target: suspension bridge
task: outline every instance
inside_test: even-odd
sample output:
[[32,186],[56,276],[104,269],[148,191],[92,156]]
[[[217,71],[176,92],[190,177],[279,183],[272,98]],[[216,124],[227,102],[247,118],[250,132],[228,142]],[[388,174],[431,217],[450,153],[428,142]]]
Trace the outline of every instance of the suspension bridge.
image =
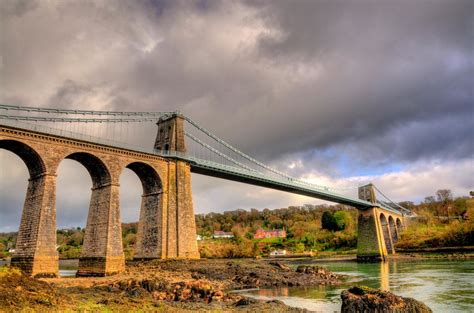
[[[50,187],[44,177],[54,176],[58,163],[63,158],[74,159],[86,166],[93,179],[93,192],[86,230],[91,228],[91,233],[86,235],[79,274],[109,274],[123,269],[123,254],[118,241],[111,249],[108,239],[99,238],[97,232],[105,229],[111,238],[117,235],[113,219],[119,218],[119,209],[110,206],[117,174],[124,167],[132,169],[142,180],[144,191],[139,226],[138,255],[144,258],[155,257],[196,257],[195,231],[190,180],[190,172],[293,193],[355,207],[361,212],[359,219],[359,233],[366,231],[365,237],[376,236],[380,242],[374,245],[370,238],[365,243],[359,239],[361,258],[375,256],[379,258],[391,252],[404,216],[411,213],[384,195],[378,188],[371,184],[356,187],[358,196],[344,194],[340,189],[310,183],[290,176],[265,164],[242,152],[187,116],[177,112],[128,112],[61,109],[0,105],[0,125],[2,132],[0,147],[14,152],[24,160],[30,171],[30,185],[42,176],[41,182],[35,183],[45,189],[39,193],[27,195],[20,228],[30,229],[36,227],[47,229],[48,235],[42,239],[52,240],[51,225],[41,225],[36,219],[32,225],[30,214],[34,215],[35,204],[45,210],[44,203],[34,203],[39,196],[44,197]],[[51,273],[51,265],[46,271],[32,268],[35,263],[29,259],[41,256],[27,250],[36,249],[42,244],[37,240],[31,245],[31,236],[24,230],[23,234],[25,238],[19,237],[19,243],[25,245],[25,251],[20,250],[16,259],[20,267],[27,268],[30,272]],[[99,217],[109,220],[102,225],[94,226],[94,220]],[[105,202],[108,209],[93,209],[104,205],[99,201]],[[52,203],[56,194],[43,201]],[[46,256],[50,257],[55,252],[47,250]],[[55,219],[55,209],[47,214],[53,214]],[[40,152],[47,145],[48,151]],[[364,229],[364,217],[368,226]],[[102,155],[105,150],[111,155]],[[192,234],[183,235],[184,231]],[[115,166],[119,171],[114,173]]]
[[[81,140],[142,152],[155,154],[168,158],[177,158],[191,163],[191,172],[294,193],[351,206],[361,209],[366,209],[374,207],[374,203],[339,193],[339,190],[357,189],[359,186],[341,189],[313,184],[291,177],[260,162],[240,151],[197,123],[187,116],[182,115],[186,125],[184,125],[184,134],[190,141],[186,142],[187,147],[186,152],[162,148],[157,150],[152,143],[141,140],[139,137],[149,133],[149,127],[150,121],[154,128],[159,119],[165,119],[175,115],[181,115],[179,112],[125,112],[51,109],[0,105],[0,109],[3,113],[0,118],[5,125]],[[410,212],[391,200],[376,188],[377,193],[386,201],[377,200],[377,205],[395,213]],[[143,128],[141,133],[129,129],[135,124]]]

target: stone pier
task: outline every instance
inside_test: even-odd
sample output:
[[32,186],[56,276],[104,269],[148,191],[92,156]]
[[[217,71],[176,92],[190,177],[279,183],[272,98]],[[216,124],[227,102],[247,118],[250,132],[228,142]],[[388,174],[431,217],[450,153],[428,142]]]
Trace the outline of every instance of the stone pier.
[[376,206],[376,202],[374,186],[370,184],[359,188],[359,198],[370,202],[374,203],[374,207],[366,210],[360,210],[358,218],[358,232],[357,255],[357,260],[361,262],[378,262],[387,260],[388,254],[395,254],[395,249],[394,245],[398,239],[398,234],[403,223],[403,216]]

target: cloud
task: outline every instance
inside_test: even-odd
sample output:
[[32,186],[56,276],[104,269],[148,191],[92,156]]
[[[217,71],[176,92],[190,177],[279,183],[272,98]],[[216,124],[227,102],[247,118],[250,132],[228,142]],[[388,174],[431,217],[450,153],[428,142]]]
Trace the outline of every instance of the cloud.
[[[474,157],[473,131],[474,127],[474,57],[474,2],[465,0],[412,2],[402,1],[381,2],[313,1],[191,1],[7,1],[0,2],[1,19],[0,24],[0,102],[19,105],[105,110],[180,110],[241,150],[292,175],[300,177],[316,171],[323,177],[338,179],[398,172],[403,173],[417,164],[440,164],[444,169],[455,163],[464,164]],[[237,192],[221,193],[206,187],[212,180],[195,178],[196,206],[200,208],[230,208],[234,206],[283,206],[300,200],[260,189],[230,184]],[[272,201],[259,200],[258,194],[268,192]],[[457,178],[449,175],[453,187]],[[1,157],[8,166],[10,157]],[[425,194],[412,194],[417,199]],[[199,194],[209,189],[210,194]]]

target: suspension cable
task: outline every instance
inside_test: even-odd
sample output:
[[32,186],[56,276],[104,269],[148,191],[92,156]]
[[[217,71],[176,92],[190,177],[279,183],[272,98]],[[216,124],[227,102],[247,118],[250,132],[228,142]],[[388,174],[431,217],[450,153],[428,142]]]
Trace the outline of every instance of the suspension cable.
[[205,148],[215,153],[229,161],[247,170],[254,172],[256,172],[255,170],[237,161],[212,147],[203,142],[199,139],[187,132],[185,132],[185,135],[191,139]]
[[216,141],[239,155],[244,158],[269,171],[286,178],[295,181],[318,188],[324,189],[325,187],[305,182],[294,178],[290,176],[272,168],[260,162],[240,151],[218,137],[186,116],[184,116],[185,120]]
[[374,189],[378,191],[381,195],[391,203],[398,207],[399,208],[405,211],[411,212],[412,211],[396,203],[389,198],[379,189],[374,185],[373,184]]
[[83,110],[62,109],[42,108],[38,107],[16,106],[10,105],[0,104],[0,109],[7,110],[29,112],[54,113],[59,114],[72,114],[95,115],[110,115],[117,116],[121,115],[130,116],[160,116],[169,114],[173,114],[175,112],[142,112],[120,111],[105,111]]
[[157,117],[127,118],[69,118],[55,117],[33,116],[9,115],[0,115],[0,119],[21,120],[29,121],[52,122],[71,122],[94,123],[109,123],[132,122],[140,122],[153,121],[157,121]]

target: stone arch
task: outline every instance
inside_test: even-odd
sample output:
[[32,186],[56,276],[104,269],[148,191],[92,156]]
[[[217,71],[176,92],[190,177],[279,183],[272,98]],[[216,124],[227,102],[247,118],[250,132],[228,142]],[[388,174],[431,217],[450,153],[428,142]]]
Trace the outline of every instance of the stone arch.
[[85,167],[89,173],[92,179],[93,189],[110,184],[111,182],[111,175],[109,170],[105,164],[97,157],[89,153],[85,152],[75,152],[66,156],[65,159],[69,159],[77,161]]
[[63,158],[77,161],[85,167],[89,173],[92,180],[92,190],[83,245],[79,262],[79,267],[76,276],[104,276],[123,271],[124,269],[124,258],[122,246],[121,227],[119,201],[119,188],[118,184],[114,184],[113,175],[110,169],[100,157],[90,153],[82,151],[74,151]]
[[161,180],[156,170],[151,166],[145,163],[139,162],[132,162],[125,167],[134,172],[139,178],[142,184],[143,190],[144,195],[148,194],[161,192],[162,186]]
[[396,243],[398,240],[398,231],[397,231],[395,222],[393,217],[390,215],[388,219],[389,226],[391,238],[392,238],[393,243]]
[[136,244],[134,258],[140,259],[149,258],[161,258],[163,245],[163,210],[162,187],[162,182],[156,170],[151,165],[141,162],[132,162],[125,166],[127,168],[133,171],[139,178],[142,184],[143,190]]
[[390,230],[387,218],[386,217],[382,212],[380,215],[380,222],[382,230],[382,233],[386,247],[388,253],[392,254],[393,253],[393,249],[392,242],[390,234]]
[[398,233],[400,233],[402,229],[403,225],[402,226],[402,222],[400,218],[397,218],[396,221],[396,226]]
[[9,151],[15,154],[22,159],[27,167],[31,179],[46,172],[46,167],[44,162],[42,158],[35,149],[28,145],[22,142],[14,140],[0,140],[0,149],[4,149]]
[[5,149],[19,156],[25,164],[30,175],[21,217],[15,251],[12,256],[11,265],[17,267],[34,276],[56,276],[58,271],[58,258],[55,246],[56,241],[55,196],[55,176],[47,173],[46,164],[42,156],[33,148],[27,144],[16,140],[5,139],[0,141],[0,149]]

